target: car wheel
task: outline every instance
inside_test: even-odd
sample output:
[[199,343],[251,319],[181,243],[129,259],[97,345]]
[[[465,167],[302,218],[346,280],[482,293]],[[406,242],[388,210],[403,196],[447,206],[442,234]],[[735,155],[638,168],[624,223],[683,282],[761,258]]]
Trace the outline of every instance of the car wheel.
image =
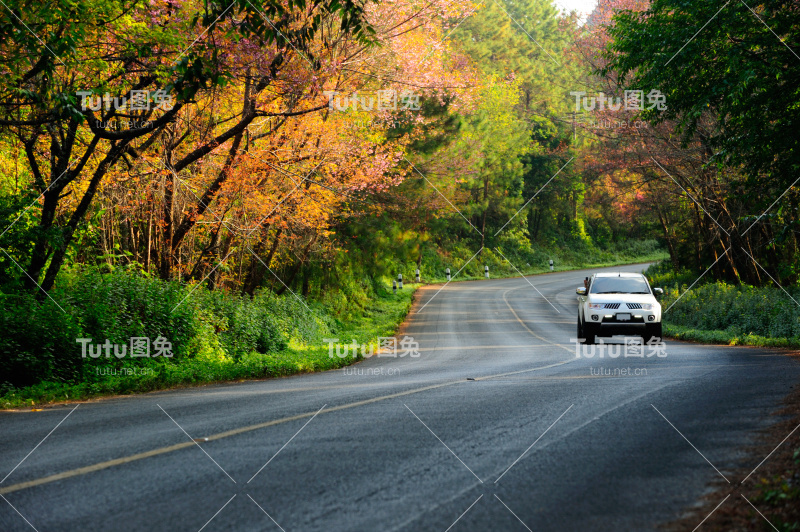
[[643,341],[646,343],[652,343],[661,341],[662,335],[662,325],[660,322],[655,324],[647,324],[645,328],[645,333],[643,336]]
[[585,343],[587,345],[594,345],[596,342],[596,336],[598,331],[596,325],[587,323],[584,323],[583,330],[584,336],[586,340]]

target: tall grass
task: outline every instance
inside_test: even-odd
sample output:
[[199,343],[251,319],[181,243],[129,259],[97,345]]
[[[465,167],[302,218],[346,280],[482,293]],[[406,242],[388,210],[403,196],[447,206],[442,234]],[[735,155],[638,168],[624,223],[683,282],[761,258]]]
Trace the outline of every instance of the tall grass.
[[[376,336],[391,336],[407,314],[415,284],[396,294],[384,289],[355,297],[348,293],[339,304],[349,310],[335,316],[322,304],[288,294],[280,297],[266,290],[252,298],[149,278],[136,271],[117,270],[108,274],[85,268],[65,272],[43,303],[28,295],[0,295],[0,407],[9,408],[61,400],[81,399],[98,395],[139,392],[181,385],[279,376],[341,367],[361,357],[331,357],[325,338],[339,338],[342,343],[376,344]],[[83,357],[77,338],[91,338],[93,344],[129,344],[130,337],[148,337],[152,341],[161,336],[172,344],[172,358]]]
[[666,291],[661,305],[666,309],[671,306],[664,316],[667,331],[684,338],[715,342],[787,346],[800,345],[800,306],[795,302],[800,300],[800,289],[796,287],[785,287],[787,292],[776,286],[755,287],[747,285],[734,285],[721,281],[703,280],[688,291],[697,276],[686,272],[672,272],[668,265],[661,264],[652,267],[646,272],[653,286],[662,286]]
[[[40,303],[30,294],[0,295],[0,394],[41,383],[96,383],[106,379],[98,375],[98,370],[147,369],[163,376],[185,361],[237,362],[252,354],[271,355],[285,350],[290,340],[299,345],[320,343],[322,337],[330,333],[329,320],[320,311],[311,311],[293,297],[279,297],[263,292],[252,299],[220,291],[215,292],[147,277],[133,271],[119,270],[112,273],[102,273],[93,269],[77,269],[65,273],[46,299]],[[79,339],[90,339],[95,346],[108,340],[111,344],[130,346],[130,338],[145,337],[151,341],[151,355],[155,354],[153,343],[160,337],[171,344],[171,358],[131,357],[83,357]]]

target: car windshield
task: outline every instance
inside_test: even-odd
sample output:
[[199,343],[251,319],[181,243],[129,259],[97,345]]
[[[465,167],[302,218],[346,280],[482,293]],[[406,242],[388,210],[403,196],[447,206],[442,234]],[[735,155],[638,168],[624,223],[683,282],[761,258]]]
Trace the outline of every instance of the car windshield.
[[640,277],[596,277],[591,286],[591,294],[650,294],[646,281]]

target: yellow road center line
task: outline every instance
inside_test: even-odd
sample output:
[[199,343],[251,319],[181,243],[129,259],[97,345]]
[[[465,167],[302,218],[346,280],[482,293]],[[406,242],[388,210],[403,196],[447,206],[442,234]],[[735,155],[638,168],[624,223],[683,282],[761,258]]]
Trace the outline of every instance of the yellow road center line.
[[516,319],[530,334],[548,344],[559,347],[572,354],[576,351],[568,348],[563,345],[553,342],[537,334],[526,325],[520,318],[516,312],[512,307],[508,301],[506,297],[508,292],[520,289],[525,287],[523,285],[522,287],[514,288],[506,290],[503,294],[502,298],[505,303]]

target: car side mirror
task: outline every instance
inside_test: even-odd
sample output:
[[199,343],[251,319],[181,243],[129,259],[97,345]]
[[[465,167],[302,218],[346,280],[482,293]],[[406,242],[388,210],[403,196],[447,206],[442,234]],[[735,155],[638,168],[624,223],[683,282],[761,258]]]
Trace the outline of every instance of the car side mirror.
[[653,292],[655,296],[662,296],[663,294],[664,293],[662,288],[653,288]]
[[586,295],[587,291],[588,290],[584,287],[579,287],[576,289],[576,293],[581,296]]

